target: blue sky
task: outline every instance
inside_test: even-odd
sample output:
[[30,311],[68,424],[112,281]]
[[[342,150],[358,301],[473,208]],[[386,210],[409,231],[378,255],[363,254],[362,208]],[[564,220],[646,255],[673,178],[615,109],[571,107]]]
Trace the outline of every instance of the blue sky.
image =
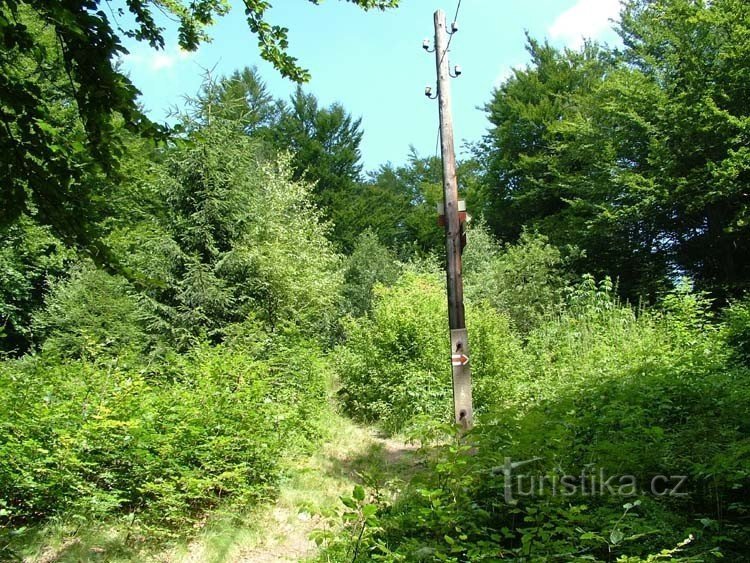
[[[326,105],[339,101],[355,116],[361,116],[364,133],[362,152],[365,170],[373,170],[385,162],[404,163],[412,144],[421,156],[434,155],[437,129],[437,104],[424,97],[424,87],[435,82],[435,60],[421,49],[422,40],[433,36],[433,11],[443,9],[451,21],[458,0],[402,0],[402,6],[389,12],[365,12],[343,0],[325,0],[318,7],[304,0],[274,0],[267,20],[289,28],[290,52],[312,73],[312,80],[304,87]],[[490,98],[493,89],[515,68],[527,62],[524,33],[527,29],[534,38],[547,38],[558,46],[579,46],[584,36],[612,43],[617,40],[609,20],[617,17],[619,0],[463,0],[458,19],[460,28],[451,45],[450,64],[461,64],[463,75],[452,82],[455,136],[458,144],[479,140],[488,126],[482,107]],[[124,67],[143,94],[141,100],[153,119],[164,121],[169,107],[182,104],[183,96],[197,92],[204,69],[213,69],[218,76],[246,66],[257,66],[274,96],[287,98],[295,87],[259,58],[255,38],[249,33],[240,4],[235,0],[234,9],[211,29],[212,42],[201,46],[196,53],[184,53],[177,48],[173,25],[165,20],[167,47],[159,52],[132,40],[123,41],[132,54],[124,58]]]

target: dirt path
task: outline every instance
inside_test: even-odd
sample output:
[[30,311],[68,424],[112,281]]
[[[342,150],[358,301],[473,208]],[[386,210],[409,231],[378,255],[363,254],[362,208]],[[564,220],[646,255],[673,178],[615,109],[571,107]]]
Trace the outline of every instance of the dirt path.
[[256,514],[247,515],[242,522],[211,522],[186,549],[167,554],[161,561],[191,563],[221,562],[242,563],[262,563],[300,561],[316,555],[316,544],[308,538],[310,533],[317,528],[329,526],[328,519],[334,516],[342,495],[351,494],[352,489],[366,474],[368,483],[376,483],[379,488],[395,490],[410,473],[414,465],[414,447],[399,441],[378,436],[373,430],[359,427],[343,417],[334,420],[333,437],[321,450],[294,468],[290,476],[281,486],[279,497],[274,505]]

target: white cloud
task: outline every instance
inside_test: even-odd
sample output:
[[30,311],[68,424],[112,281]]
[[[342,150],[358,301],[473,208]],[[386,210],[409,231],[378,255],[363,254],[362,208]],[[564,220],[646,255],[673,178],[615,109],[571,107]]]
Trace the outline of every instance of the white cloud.
[[146,46],[139,46],[123,58],[127,66],[132,70],[147,70],[155,72],[173,68],[179,63],[192,57],[194,53],[185,51],[178,47],[174,47],[163,50],[158,50],[152,49]]
[[550,38],[564,41],[567,46],[574,48],[580,47],[583,43],[584,38],[597,39],[611,29],[612,21],[619,17],[620,0],[578,0],[575,5],[557,17],[548,30]]

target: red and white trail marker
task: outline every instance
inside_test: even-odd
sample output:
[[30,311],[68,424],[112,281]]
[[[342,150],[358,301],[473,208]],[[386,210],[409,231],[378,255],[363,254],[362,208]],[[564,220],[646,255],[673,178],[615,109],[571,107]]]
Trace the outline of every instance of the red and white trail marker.
[[452,354],[451,359],[452,366],[466,366],[469,362],[469,357],[464,354],[460,353],[461,354]]

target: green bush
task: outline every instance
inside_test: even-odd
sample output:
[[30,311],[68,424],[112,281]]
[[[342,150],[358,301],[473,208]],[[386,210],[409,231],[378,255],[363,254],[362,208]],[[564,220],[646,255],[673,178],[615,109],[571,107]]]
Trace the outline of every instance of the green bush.
[[[450,349],[446,299],[443,274],[411,268],[391,287],[376,288],[374,307],[371,316],[345,321],[345,343],[336,350],[338,372],[341,384],[340,395],[348,412],[361,420],[381,422],[384,428],[393,432],[404,430],[419,416],[448,422],[452,417]],[[475,403],[480,411],[493,401],[492,397],[502,393],[502,383],[525,369],[519,339],[512,334],[508,319],[486,303],[467,306],[467,324],[470,336],[470,352],[475,382]]]
[[126,230],[112,237],[124,251],[132,229],[146,244],[137,254],[155,252],[167,266],[160,268],[145,257],[125,258],[131,268],[142,267],[147,275],[162,277],[162,289],[153,292],[160,305],[159,311],[174,342],[183,347],[207,338],[214,342],[222,341],[226,327],[252,316],[263,322],[268,330],[274,331],[287,323],[294,323],[325,342],[329,331],[335,327],[341,287],[340,257],[327,237],[331,227],[323,221],[321,213],[312,203],[312,185],[294,179],[289,155],[271,161],[264,159],[258,143],[229,125],[217,122],[191,134],[190,142],[178,146],[155,171],[154,189],[168,205],[164,210],[163,232],[141,227]]
[[126,511],[158,532],[171,530],[190,521],[224,500],[243,505],[271,496],[283,467],[282,458],[317,439],[322,432],[321,418],[326,408],[326,380],[323,361],[304,345],[279,342],[282,356],[256,359],[241,348],[203,346],[175,359],[164,371],[172,376],[149,380],[140,372],[116,362],[78,360],[60,364],[56,357],[37,356],[0,364],[0,524],[12,527],[66,513],[97,518]]
[[51,280],[64,273],[66,262],[74,257],[75,251],[65,248],[61,242],[51,234],[49,228],[39,226],[24,216],[16,224],[0,227],[0,352],[24,353],[29,347],[32,339],[32,316],[43,304],[43,299]]
[[466,295],[469,300],[476,302],[486,302],[510,317],[515,329],[523,335],[527,334],[534,328],[559,313],[567,280],[564,268],[565,263],[559,249],[549,244],[547,238],[541,235],[524,232],[517,243],[501,246],[482,224],[471,229],[464,259]]
[[113,276],[90,265],[80,265],[72,271],[67,279],[56,281],[45,301],[45,308],[34,315],[33,327],[35,340],[41,343],[46,352],[64,358],[79,358],[92,360],[104,356],[111,358],[129,356],[144,357],[155,340],[146,332],[152,318],[128,282],[119,276]]
[[355,246],[351,254],[346,260],[344,267],[344,283],[342,291],[344,302],[344,311],[356,317],[362,316],[371,310],[374,289],[377,284],[392,285],[398,278],[400,267],[395,255],[386,247],[380,243],[375,233],[368,229],[357,238]]
[[[698,554],[721,542],[723,532],[734,538],[723,546],[731,554],[733,542],[747,542],[748,529],[741,524],[747,510],[748,460],[750,396],[746,389],[750,373],[732,367],[729,351],[722,343],[719,327],[711,323],[710,303],[682,287],[665,299],[663,311],[639,311],[616,303],[612,286],[605,281],[597,287],[589,277],[572,294],[568,312],[532,332],[525,348],[534,377],[510,382],[511,391],[495,404],[483,421],[486,426],[478,431],[479,448],[498,453],[490,463],[500,464],[505,455],[515,460],[541,458],[536,468],[546,475],[557,471],[578,476],[588,465],[609,475],[632,475],[646,489],[656,475],[686,475],[685,490],[690,496],[658,498],[647,493],[642,506],[631,515],[640,519],[632,533],[649,533],[643,539],[590,549],[604,560],[604,548],[620,554],[644,556],[666,546],[675,545],[690,534],[700,541],[685,550]],[[599,516],[590,522],[589,531],[606,537],[611,531],[607,519],[616,517],[621,498],[579,498],[576,502]],[[479,498],[501,498],[503,482],[480,484],[474,494]],[[572,535],[566,539],[571,550],[583,549],[590,540]],[[553,554],[538,543],[534,553],[546,556]],[[523,508],[546,509],[533,501]]]
[[347,411],[358,419],[366,421],[381,421],[388,430],[396,431],[404,427],[412,417],[422,414],[444,419],[448,413],[450,390],[450,366],[446,359],[449,351],[445,295],[440,283],[439,274],[407,271],[392,288],[376,288],[374,309],[371,316],[344,321],[345,344],[336,349],[336,367],[341,383],[340,395]]
[[750,366],[750,299],[746,298],[745,300],[733,303],[725,310],[725,326],[724,335],[727,341],[732,348],[736,358],[747,366]]
[[[449,428],[437,445],[425,449],[427,467],[395,503],[378,507],[378,530],[368,541],[372,549],[363,559],[381,557],[386,560],[496,560],[500,558],[540,561],[573,560],[652,560],[697,557],[707,559],[717,546],[732,560],[740,560],[750,537],[747,523],[750,456],[750,372],[733,361],[733,350],[722,337],[729,329],[716,324],[708,301],[684,285],[665,298],[659,310],[636,310],[618,302],[608,279],[598,284],[590,276],[568,291],[567,306],[557,318],[548,320],[529,333],[523,344],[508,334],[507,319],[475,313],[470,328],[477,406],[477,426],[469,436],[457,440]],[[547,488],[532,497],[518,494],[508,503],[502,469],[508,458],[512,461],[537,460],[514,473],[547,477]],[[633,497],[582,492],[580,474],[599,477],[602,470],[606,476],[633,475],[639,494]],[[687,477],[682,489],[688,496],[657,496],[649,488],[657,475]],[[579,491],[572,495],[550,494],[552,477],[576,476]],[[379,398],[384,403],[394,390],[386,384]],[[378,302],[373,315],[377,321],[382,303]],[[380,408],[400,409],[397,401]],[[379,379],[372,388],[381,392]],[[378,334],[386,325],[376,325]]]

